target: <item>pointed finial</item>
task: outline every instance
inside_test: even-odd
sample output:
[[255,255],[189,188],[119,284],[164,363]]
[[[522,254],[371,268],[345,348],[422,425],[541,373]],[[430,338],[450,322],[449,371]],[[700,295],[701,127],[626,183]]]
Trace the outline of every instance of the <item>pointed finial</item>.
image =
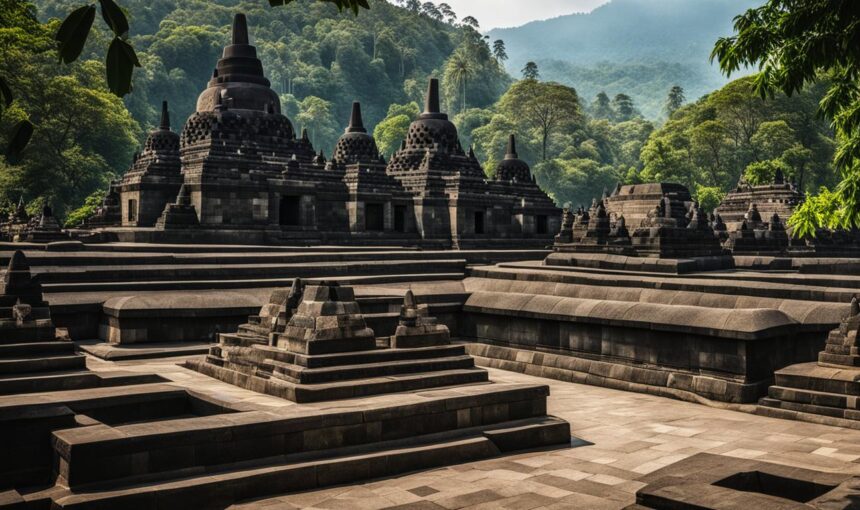
[[428,87],[426,97],[424,113],[434,114],[435,113],[440,113],[439,84],[438,79],[434,78],[431,78]]
[[308,133],[306,128],[303,128],[302,131],[302,141],[309,141],[309,138]]
[[168,107],[168,103],[166,100],[162,102],[162,108],[161,115],[160,126],[159,126],[161,130],[170,130],[170,119]]
[[404,297],[404,306],[408,308],[415,308],[416,304],[415,298],[412,290],[408,289]]
[[352,109],[349,124],[346,130],[347,133],[356,132],[365,133],[367,132],[363,125],[361,109],[360,103],[358,101],[354,101],[352,105]]
[[858,302],[858,299],[856,295],[852,297],[851,304],[851,316],[855,316],[859,314],[860,314],[860,302]]
[[507,148],[506,152],[505,159],[518,159],[516,148],[516,142],[514,134],[510,134],[508,140]]
[[245,15],[242,13],[238,13],[234,15],[232,27],[232,45],[248,45],[249,43],[247,21]]

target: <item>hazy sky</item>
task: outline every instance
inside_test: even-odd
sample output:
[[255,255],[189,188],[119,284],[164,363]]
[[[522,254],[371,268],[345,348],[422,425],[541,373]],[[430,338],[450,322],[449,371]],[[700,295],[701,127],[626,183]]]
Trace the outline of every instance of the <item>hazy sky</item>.
[[518,26],[534,20],[545,19],[576,12],[588,12],[609,0],[434,0],[437,5],[443,1],[450,5],[459,18],[471,15],[479,21],[482,31],[488,30],[492,28]]

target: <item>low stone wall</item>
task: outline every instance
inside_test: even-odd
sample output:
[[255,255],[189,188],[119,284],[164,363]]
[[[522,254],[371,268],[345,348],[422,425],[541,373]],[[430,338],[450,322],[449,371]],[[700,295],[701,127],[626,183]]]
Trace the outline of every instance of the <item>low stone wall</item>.
[[[581,382],[595,381],[594,370],[607,372],[599,376],[629,383],[679,389],[711,399],[737,403],[752,402],[765,393],[775,370],[796,362],[813,360],[823,345],[821,335],[799,332],[798,324],[781,311],[769,309],[711,309],[701,307],[608,301],[543,295],[490,292],[473,292],[464,306],[460,334],[465,338],[497,346],[551,353],[554,357],[532,359],[532,364],[542,365],[545,359],[567,370],[584,374]],[[504,351],[494,350],[483,353],[483,357],[505,357]]]

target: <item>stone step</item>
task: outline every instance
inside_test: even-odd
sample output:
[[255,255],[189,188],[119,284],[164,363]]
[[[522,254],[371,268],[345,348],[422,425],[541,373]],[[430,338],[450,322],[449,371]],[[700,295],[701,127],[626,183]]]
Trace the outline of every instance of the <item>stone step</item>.
[[860,409],[860,402],[858,402],[858,396],[833,393],[775,386],[771,386],[768,390],[768,397],[776,400],[827,407],[847,409]]
[[106,490],[90,490],[78,493],[68,490],[63,494],[57,494],[52,508],[72,510],[95,508],[129,508],[159,510],[185,510],[189,508],[200,510],[219,510],[242,500],[321,488],[337,484],[354,483],[361,480],[391,476],[406,472],[480,460],[497,456],[500,452],[486,436],[429,444],[420,444],[400,448],[300,462],[272,464],[225,471],[200,473],[177,479],[144,483]]
[[73,354],[75,351],[75,344],[69,341],[53,341],[49,342],[36,342],[16,344],[0,344],[0,359],[23,356],[40,356],[60,354]]
[[860,411],[850,409],[838,408],[786,401],[764,397],[758,402],[759,410],[765,411],[760,414],[768,414],[765,410],[772,409],[779,410],[780,414],[769,414],[779,417],[788,417],[787,413],[801,413],[851,420],[860,420]]
[[82,354],[71,354],[67,355],[46,356],[34,355],[0,359],[0,375],[17,374],[82,369],[86,368],[86,356]]
[[474,361],[472,357],[465,354],[461,356],[440,357],[427,359],[387,361],[382,363],[370,363],[317,368],[305,368],[301,366],[272,361],[273,369],[272,376],[298,384],[310,385],[317,384],[418,373],[429,373],[448,370],[465,369],[474,367]]
[[852,367],[860,367],[860,356],[852,354],[846,354],[826,352],[820,352],[818,358],[819,363],[823,363],[831,365],[842,365]]
[[[465,271],[466,262],[462,259],[438,260],[426,260],[414,259],[389,261],[385,260],[355,261],[288,264],[240,264],[218,265],[189,264],[185,265],[143,265],[135,267],[121,266],[86,266],[64,267],[48,266],[32,270],[38,276],[43,285],[67,283],[118,282],[144,282],[190,280],[229,280],[279,277],[283,278],[332,276],[446,273],[461,273]],[[54,291],[47,286],[45,291]]]
[[[289,287],[293,280],[292,276],[280,278],[268,278],[212,279],[204,278],[192,280],[186,279],[147,281],[89,282],[43,284],[43,288],[46,293],[57,294],[71,292],[77,293],[88,292],[160,291],[179,290],[183,291],[202,290],[246,289],[259,288],[271,289]],[[336,280],[344,285],[367,285],[409,282],[423,282],[447,280],[461,280],[464,276],[463,270],[453,272],[387,274],[369,275],[331,275],[322,271],[309,278]]]
[[0,377],[0,395],[6,395],[88,389],[93,388],[155,383],[165,381],[160,377],[153,374],[139,374],[128,372],[93,372],[80,370],[78,371],[63,371],[44,373],[20,375],[9,375]]
[[774,375],[774,385],[782,387],[816,391],[837,394],[860,395],[860,369],[847,367],[823,366],[813,362],[792,365],[776,371]]
[[423,359],[464,355],[466,351],[464,345],[445,345],[419,348],[397,349],[382,349],[350,353],[343,353],[309,356],[299,354],[295,355],[295,364],[309,368],[317,368],[347,365],[355,365],[369,363],[381,363],[411,359]]
[[407,374],[367,379],[309,385],[294,385],[295,401],[299,403],[303,403],[345,399],[381,394],[407,392],[437,388],[447,386],[454,386],[478,383],[484,383],[488,381],[488,374],[484,369],[472,368],[425,373]]

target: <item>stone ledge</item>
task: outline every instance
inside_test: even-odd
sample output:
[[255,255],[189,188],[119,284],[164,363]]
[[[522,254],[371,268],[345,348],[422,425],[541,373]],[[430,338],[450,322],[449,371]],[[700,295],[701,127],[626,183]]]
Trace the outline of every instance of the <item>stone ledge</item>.
[[712,406],[752,412],[756,407],[741,404],[753,403],[766,392],[771,380],[758,381],[750,384],[702,374],[694,374],[653,367],[639,367],[566,355],[547,353],[479,343],[466,343],[467,352],[474,357],[478,365],[569,382],[599,386],[626,391],[644,393]]

